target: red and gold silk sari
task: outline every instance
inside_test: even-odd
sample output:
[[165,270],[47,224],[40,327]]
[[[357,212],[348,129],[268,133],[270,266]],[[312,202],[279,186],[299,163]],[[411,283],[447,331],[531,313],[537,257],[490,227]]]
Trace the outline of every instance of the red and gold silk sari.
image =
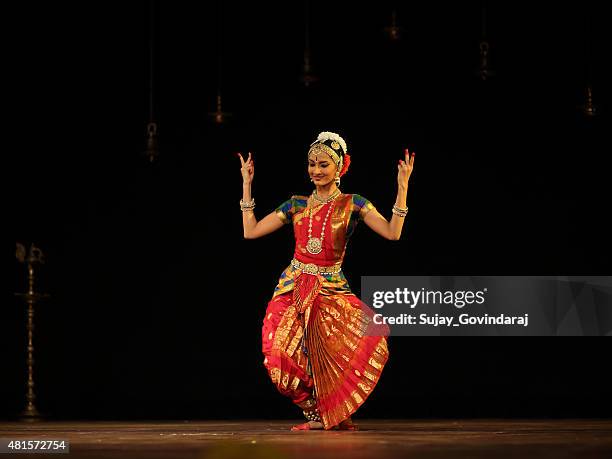
[[[290,264],[283,272],[267,308],[262,331],[262,346],[265,357],[264,364],[278,390],[302,408],[311,407],[314,400],[319,411],[324,429],[330,429],[351,416],[364,402],[377,384],[388,358],[387,337],[389,333],[389,326],[372,324],[373,311],[352,293],[342,271],[331,274],[311,274]],[[335,199],[326,225],[322,251],[313,256],[306,249],[311,208],[307,204],[307,196],[295,196],[277,208],[277,213],[282,220],[293,225],[296,243],[294,257],[299,262],[327,266],[340,264],[344,257],[347,242],[357,223],[373,206],[361,196],[342,194]],[[320,238],[323,222],[331,203],[314,207],[311,235]]]

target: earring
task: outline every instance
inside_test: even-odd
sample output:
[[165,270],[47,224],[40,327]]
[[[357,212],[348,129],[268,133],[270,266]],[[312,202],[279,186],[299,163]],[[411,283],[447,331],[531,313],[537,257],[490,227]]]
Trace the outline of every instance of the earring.
[[336,172],[335,181],[336,185],[338,186],[340,185],[340,181],[339,172]]

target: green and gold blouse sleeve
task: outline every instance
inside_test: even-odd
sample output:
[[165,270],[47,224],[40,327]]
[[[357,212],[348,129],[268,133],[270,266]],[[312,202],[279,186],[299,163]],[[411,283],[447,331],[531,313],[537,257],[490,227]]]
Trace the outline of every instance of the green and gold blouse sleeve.
[[368,200],[362,196],[357,194],[353,194],[353,211],[358,212],[360,220],[363,220],[368,212],[375,208],[373,204]]
[[284,224],[288,224],[292,222],[292,217],[294,213],[295,207],[295,199],[293,195],[291,198],[283,203],[275,209],[276,214],[281,220]]

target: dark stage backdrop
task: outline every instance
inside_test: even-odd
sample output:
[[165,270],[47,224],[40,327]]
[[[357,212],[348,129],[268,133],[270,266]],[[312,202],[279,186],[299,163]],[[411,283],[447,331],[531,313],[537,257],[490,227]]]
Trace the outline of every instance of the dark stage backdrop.
[[[0,315],[0,417],[9,418],[23,408],[25,383],[25,308],[12,294],[25,288],[25,269],[16,261],[11,265],[11,244],[35,242],[47,255],[39,286],[52,297],[36,310],[36,378],[39,408],[59,418],[159,418],[298,417],[299,413],[271,384],[262,364],[260,331],[267,302],[293,251],[290,227],[258,240],[243,240],[240,209],[241,179],[236,151],[254,151],[256,216],[263,217],[291,195],[312,191],[306,172],[306,148],[320,130],[337,131],[346,139],[354,161],[340,188],[366,196],[389,218],[396,191],[396,164],[406,146],[417,153],[408,196],[409,213],[401,241],[385,241],[361,225],[350,242],[344,269],[356,294],[363,275],[611,275],[612,267],[609,238],[610,108],[608,29],[601,7],[585,2],[540,5],[533,2],[490,2],[487,21],[494,78],[483,83],[476,76],[481,25],[481,2],[342,3],[315,1],[310,4],[312,69],[320,78],[319,86],[305,89],[299,83],[304,47],[304,3],[162,2],[155,3],[154,102],[160,137],[160,160],[151,166],[142,155],[148,118],[148,4],[144,2],[73,2],[27,6],[9,15],[15,30],[9,56],[16,82],[4,88],[17,100],[8,135],[15,142],[5,152],[9,181],[5,219],[11,229],[4,256],[13,275]],[[604,338],[390,338],[390,360],[377,389],[358,414],[362,417],[483,416],[609,416],[612,408],[608,370],[612,343]],[[214,127],[207,113],[214,110],[220,72],[224,109],[233,113],[227,126]],[[588,120],[578,112],[589,77],[601,115]],[[404,33],[401,42],[391,44],[382,33],[395,7]]]

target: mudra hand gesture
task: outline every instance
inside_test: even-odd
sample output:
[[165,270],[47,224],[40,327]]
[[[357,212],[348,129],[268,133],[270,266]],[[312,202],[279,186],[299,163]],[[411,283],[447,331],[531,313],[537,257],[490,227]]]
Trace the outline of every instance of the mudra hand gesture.
[[405,149],[405,160],[399,160],[398,169],[398,184],[400,188],[407,188],[409,179],[413,170],[415,153],[413,152],[410,154],[408,149]]
[[244,184],[249,184],[252,182],[254,174],[254,165],[251,153],[250,151],[246,160],[246,162],[243,158],[241,153],[236,153],[240,159],[241,163],[241,172]]

